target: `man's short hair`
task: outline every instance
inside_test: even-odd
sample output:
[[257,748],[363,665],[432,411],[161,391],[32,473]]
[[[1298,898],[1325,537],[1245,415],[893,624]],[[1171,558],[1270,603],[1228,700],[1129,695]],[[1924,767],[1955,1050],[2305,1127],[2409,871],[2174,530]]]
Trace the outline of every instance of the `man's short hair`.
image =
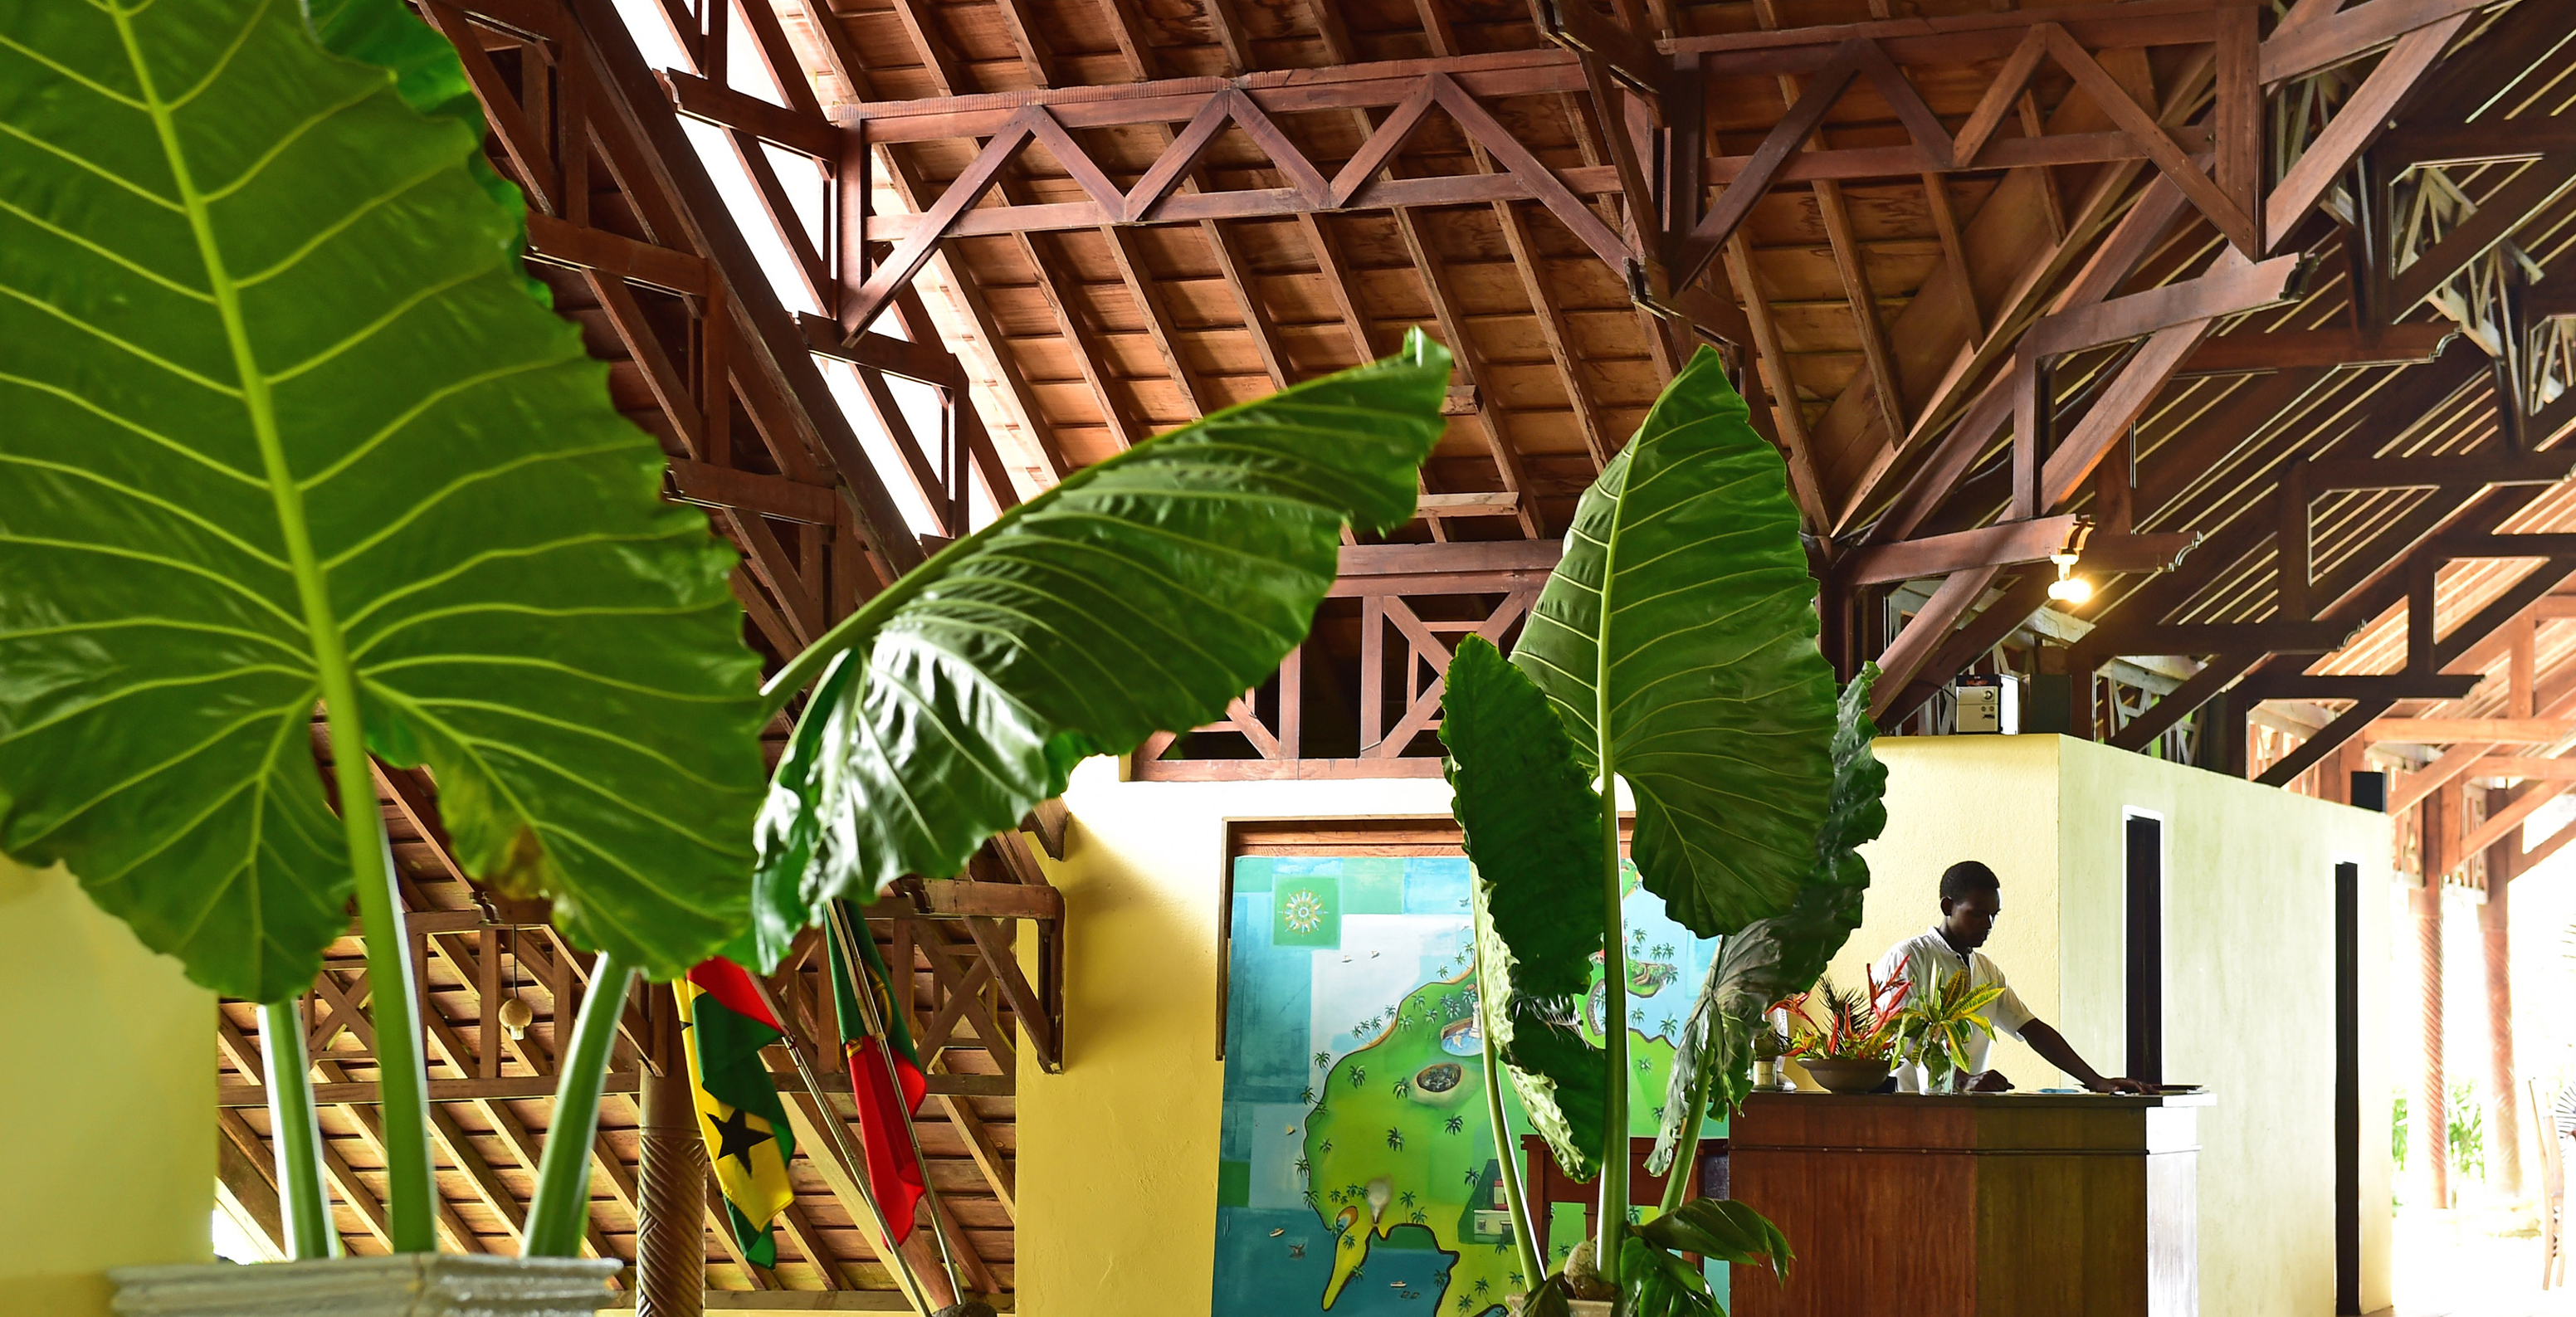
[[2000,892],[2000,881],[1992,869],[1982,862],[1967,860],[1954,864],[1943,872],[1938,893],[1943,901],[1966,899],[1977,892]]

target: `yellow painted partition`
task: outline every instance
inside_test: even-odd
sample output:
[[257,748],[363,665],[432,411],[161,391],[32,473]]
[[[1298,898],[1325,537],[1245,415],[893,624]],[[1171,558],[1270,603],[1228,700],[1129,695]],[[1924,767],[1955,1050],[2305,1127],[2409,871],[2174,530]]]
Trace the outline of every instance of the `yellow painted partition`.
[[1074,820],[1065,861],[1047,866],[1067,901],[1066,1066],[1060,1075],[1024,1065],[1018,1079],[1016,1311],[1035,1317],[1192,1317],[1210,1312],[1223,1070],[1217,1055],[1217,931],[1228,821],[1447,815],[1450,791],[1439,779],[1234,783],[1120,782],[1117,762],[1096,758],[1078,771],[1065,799]]
[[0,1043],[10,1081],[0,1085],[0,1313],[13,1317],[86,1317],[111,1311],[105,1269],[116,1266],[209,1260],[216,1149],[213,995],[185,979],[177,962],[144,949],[125,925],[96,909],[64,870],[31,871],[0,856]]
[[[2124,1059],[2123,810],[2146,810],[2165,820],[2168,1075],[2212,1085],[2219,1102],[2201,1121],[2202,1312],[2324,1317],[2332,1311],[2333,864],[2360,864],[2363,982],[2385,973],[2389,830],[2386,818],[2086,743],[2036,736],[1889,739],[1880,745],[1890,769],[1888,832],[1867,852],[1874,875],[1862,928],[1835,963],[1836,976],[1851,981],[1894,940],[1923,931],[1937,916],[1937,875],[1956,858],[1985,859],[2004,880],[2005,913],[1990,948],[2029,1005],[2107,1072]],[[1074,819],[1066,860],[1048,865],[1068,908],[1066,1071],[1052,1076],[1024,1067],[1018,1094],[1018,1310],[1038,1317],[1196,1317],[1210,1309],[1222,1081],[1216,1000],[1218,911],[1228,820],[1445,816],[1448,790],[1438,779],[1240,783],[1121,782],[1113,760],[1084,765],[1065,797]],[[2388,1202],[2387,1110],[2364,1104],[2362,1202]],[[2364,1215],[2364,1310],[2388,1303],[2388,1219]],[[2025,1048],[2007,1043],[1998,1063],[2025,1087],[2066,1082]],[[2380,992],[2363,992],[2365,1048],[2386,1035]],[[2385,1091],[2387,1055],[2365,1050],[2362,1092]]]
[[[2211,1086],[2218,1104],[2200,1115],[2201,1310],[2206,1313],[2330,1314],[2333,1304],[2334,868],[2341,861],[2360,866],[2361,1093],[2388,1089],[2386,993],[2373,990],[2387,972],[2391,826],[2386,817],[2058,735],[1888,739],[1878,749],[1890,768],[1888,830],[1866,852],[1873,874],[1863,927],[1833,964],[1836,979],[1852,983],[1895,940],[1921,933],[1938,917],[1937,878],[1955,860],[1984,860],[2002,879],[2003,912],[1987,949],[2027,1005],[2105,1074],[2119,1073],[2126,1058],[2125,818],[2144,813],[2162,821],[2166,1079]],[[2384,1102],[2362,1104],[2362,1309],[2371,1312],[2390,1302],[2389,1113]],[[2022,1088],[2070,1083],[2019,1042],[1998,1044],[1993,1061]]]

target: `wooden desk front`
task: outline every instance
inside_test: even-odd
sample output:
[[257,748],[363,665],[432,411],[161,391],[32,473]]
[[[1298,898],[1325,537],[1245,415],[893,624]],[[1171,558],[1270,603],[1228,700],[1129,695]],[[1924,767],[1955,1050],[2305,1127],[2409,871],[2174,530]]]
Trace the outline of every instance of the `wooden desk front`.
[[1797,1256],[1785,1291],[1764,1273],[1739,1266],[1733,1275],[1733,1312],[1740,1317],[1847,1317],[1894,1312],[1919,1317],[2197,1317],[2196,1107],[2211,1104],[2210,1096],[2122,1097],[2089,1095],[1851,1096],[1803,1092],[1754,1094],[1730,1128],[1731,1195],[1762,1212],[1785,1231]]

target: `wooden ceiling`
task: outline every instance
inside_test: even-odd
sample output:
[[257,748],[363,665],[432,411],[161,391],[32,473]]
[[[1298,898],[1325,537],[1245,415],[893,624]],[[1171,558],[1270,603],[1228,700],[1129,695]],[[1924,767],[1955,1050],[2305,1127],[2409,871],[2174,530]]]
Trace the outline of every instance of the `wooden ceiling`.
[[[1581,492],[1697,344],[1717,343],[1787,462],[1818,572],[1827,652],[1844,671],[1881,663],[1880,716],[1895,730],[1929,730],[1953,675],[2000,664],[2055,679],[2069,732],[2171,754],[2331,795],[2341,767],[2402,763],[2401,807],[2474,779],[2531,781],[2530,805],[2568,785],[2532,763],[2570,742],[2501,741],[2491,720],[2432,736],[2422,720],[2576,716],[2575,500],[2570,298],[2556,287],[2576,215],[2576,48],[2553,0],[2145,0],[2043,8],[1999,0],[1367,0],[416,0],[458,47],[492,124],[492,158],[530,197],[531,266],[610,368],[613,396],[673,457],[671,488],[745,554],[734,582],[755,647],[788,655],[935,547],[1079,468],[1210,410],[1385,353],[1418,324],[1458,354],[1450,417],[1413,524],[1345,550],[1345,578],[1308,647],[1220,724],[1157,743],[1139,775],[1287,777],[1435,772],[1439,673],[1458,634],[1509,636]],[[434,841],[434,782],[389,773],[383,783],[430,983],[450,1246],[508,1252],[547,1117],[552,1020],[587,962],[546,933],[483,914]],[[924,1134],[982,1289],[1012,1288],[1010,1072],[1064,1055],[1046,985],[1005,982],[1009,924],[921,910],[873,924],[951,1050]],[[381,1246],[355,942],[336,947],[311,1019],[326,1088],[342,1234],[358,1252]],[[827,1166],[799,1158],[799,1203],[774,1272],[708,1247],[712,1285],[834,1290],[845,1307],[892,1301]],[[254,1015],[229,1003],[222,1037],[233,1177],[255,1199],[264,1156]],[[633,1104],[613,1095],[604,1113],[591,1247],[632,1257]],[[1051,894],[1010,838],[980,860],[987,920],[1038,910]],[[2050,605],[2048,555],[2080,542],[2089,603]],[[499,971],[538,1014],[518,1044],[486,1025]],[[2483,834],[2454,809],[2452,866]],[[797,964],[775,986],[810,1002],[813,967]]]

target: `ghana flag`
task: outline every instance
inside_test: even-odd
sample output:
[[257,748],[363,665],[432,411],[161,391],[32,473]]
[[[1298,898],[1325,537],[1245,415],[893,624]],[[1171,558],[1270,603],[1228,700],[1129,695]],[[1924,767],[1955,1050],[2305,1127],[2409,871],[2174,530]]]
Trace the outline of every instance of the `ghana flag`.
[[781,1101],[759,1054],[784,1035],[744,969],[728,960],[717,958],[701,963],[673,987],[680,1014],[696,1109],[731,1231],[745,1258],[764,1267],[776,1265],[776,1248],[772,1223],[793,1199],[786,1168],[794,1146]]
[[[896,1244],[906,1240],[914,1227],[917,1201],[923,1196],[923,1175],[907,1119],[922,1103],[927,1085],[908,1031],[887,990],[887,971],[863,922],[840,901],[835,915],[842,927],[851,930],[863,964],[850,966],[839,937],[827,937],[836,1009],[865,1148],[870,1192],[886,1219]],[[880,1049],[868,1022],[883,1021],[887,1030],[886,1046]],[[868,995],[864,1010],[856,995],[862,991]],[[888,1074],[887,1057],[891,1056],[894,1073]]]

